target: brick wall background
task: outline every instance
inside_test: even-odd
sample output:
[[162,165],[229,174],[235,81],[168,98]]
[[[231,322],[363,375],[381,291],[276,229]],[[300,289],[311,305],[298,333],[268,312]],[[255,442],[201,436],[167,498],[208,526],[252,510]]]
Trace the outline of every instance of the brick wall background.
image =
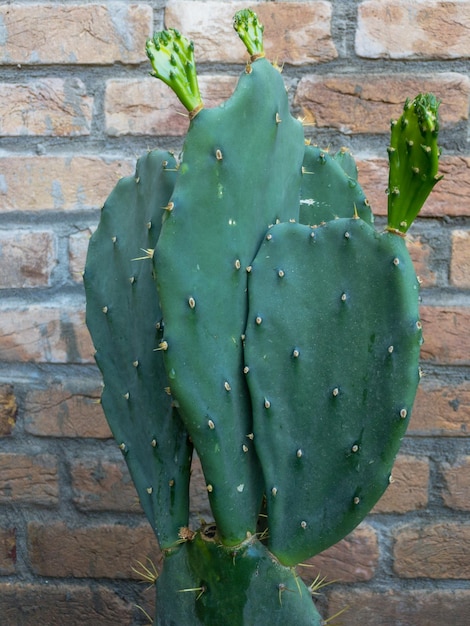
[[[131,173],[138,154],[155,147],[179,149],[187,124],[179,105],[168,89],[150,77],[143,50],[146,37],[164,24],[177,27],[195,39],[201,89],[207,106],[229,97],[246,56],[231,27],[232,14],[246,3],[222,1],[69,2],[0,1],[0,624],[5,625],[135,625],[149,622],[135,604],[152,614],[153,590],[147,591],[132,568],[149,558],[158,564],[158,553],[125,468],[99,407],[100,382],[84,320],[84,296],[81,279],[88,239],[99,218],[99,208],[119,177]],[[409,430],[394,471],[395,482],[364,523],[344,541],[314,559],[315,568],[303,568],[304,575],[312,580],[318,571],[335,581],[319,599],[327,617],[349,604],[343,623],[352,626],[425,626],[436,623],[466,626],[470,613],[470,156],[468,116],[470,93],[470,1],[374,0],[251,2],[265,24],[268,56],[282,65],[294,110],[307,121],[306,134],[323,147],[349,147],[359,162],[360,178],[380,223],[386,209],[388,120],[399,115],[404,98],[430,89],[441,99],[443,179],[413,229],[409,248],[423,281],[423,378]],[[195,468],[194,513],[208,516]]]

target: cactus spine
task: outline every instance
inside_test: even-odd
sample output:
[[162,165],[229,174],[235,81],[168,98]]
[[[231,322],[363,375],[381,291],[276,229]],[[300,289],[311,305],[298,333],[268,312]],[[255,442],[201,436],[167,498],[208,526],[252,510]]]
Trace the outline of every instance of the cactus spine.
[[[343,149],[333,156],[315,146],[305,145],[301,124],[291,116],[282,76],[264,57],[262,25],[251,9],[236,14],[233,24],[251,57],[230,100],[213,109],[204,109],[197,82],[193,44],[175,30],[163,30],[146,43],[154,76],[169,84],[188,110],[191,122],[180,161],[168,152],[153,151],[139,159],[135,175],[121,180],[104,205],[99,226],[90,243],[85,272],[88,324],[105,384],[102,401],[108,422],[128,464],[143,507],[166,557],[157,583],[156,626],[256,625],[260,624],[320,626],[322,622],[308,589],[292,567],[341,539],[363,519],[387,488],[396,454],[408,424],[419,379],[418,359],[421,340],[417,281],[403,237],[438,178],[438,104],[431,94],[406,102],[403,115],[391,128],[388,226],[382,234],[374,228],[371,210],[360,186],[353,157]],[[193,444],[201,460],[215,522],[194,530],[188,528],[190,467]]]

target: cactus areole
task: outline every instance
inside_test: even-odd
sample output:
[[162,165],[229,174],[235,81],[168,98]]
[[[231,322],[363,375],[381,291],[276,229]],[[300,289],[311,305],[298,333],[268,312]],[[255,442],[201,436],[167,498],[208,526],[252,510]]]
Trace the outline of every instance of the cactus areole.
[[[218,108],[204,109],[199,90],[192,43],[174,29],[157,33],[146,45],[154,76],[170,85],[191,116],[181,157],[156,149],[138,159],[135,175],[121,179],[103,206],[99,227],[91,238],[84,276],[87,301],[86,318],[104,383],[102,405],[114,436],[127,463],[143,508],[165,557],[156,585],[156,626],[324,625],[313,600],[317,585],[306,586],[294,567],[342,539],[362,521],[390,484],[392,467],[410,418],[420,374],[418,362],[422,337],[418,306],[419,284],[403,238],[438,179],[438,103],[431,93],[406,101],[402,117],[391,124],[388,226],[380,233],[374,226],[372,211],[360,186],[353,157],[344,149],[333,155],[305,142],[301,123],[292,117],[282,76],[264,56],[263,28],[253,10],[237,12],[233,24],[251,57],[232,96]],[[214,522],[189,529],[189,486],[193,448],[201,460]]]

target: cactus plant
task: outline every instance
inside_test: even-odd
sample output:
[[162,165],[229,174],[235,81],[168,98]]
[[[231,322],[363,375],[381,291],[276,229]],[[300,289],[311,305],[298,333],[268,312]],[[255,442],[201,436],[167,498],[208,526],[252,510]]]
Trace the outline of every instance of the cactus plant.
[[[409,421],[419,378],[418,358],[422,339],[418,305],[419,286],[403,237],[437,180],[438,102],[429,93],[406,102],[403,116],[391,126],[388,228],[376,231],[371,210],[360,186],[353,155],[342,149],[333,156],[304,142],[302,126],[291,115],[282,76],[264,57],[262,25],[251,9],[236,14],[233,24],[251,57],[232,97],[218,108],[205,109],[199,92],[192,44],[176,30],[163,30],[146,43],[154,76],[169,84],[189,112],[190,124],[180,159],[157,149],[139,159],[135,176],[122,179],[104,205],[99,226],[91,239],[84,276],[87,299],[87,323],[97,351],[96,359],[104,378],[103,408],[129,468],[142,504],[165,556],[162,571],[156,582],[156,625],[249,625],[263,623],[320,626],[323,622],[312,600],[312,590],[297,576],[294,566],[340,540],[364,518],[389,485],[393,463]],[[193,445],[201,460],[214,521],[190,530],[188,490]]]

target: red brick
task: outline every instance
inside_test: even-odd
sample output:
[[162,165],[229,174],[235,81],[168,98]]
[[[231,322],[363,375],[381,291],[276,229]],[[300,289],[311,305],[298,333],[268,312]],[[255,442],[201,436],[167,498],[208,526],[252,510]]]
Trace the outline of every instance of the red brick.
[[85,586],[74,584],[57,584],[47,580],[47,584],[15,582],[0,582],[0,613],[5,626],[37,626],[38,624],[50,626],[80,626],[84,625],[95,626],[130,626],[135,623],[132,618],[134,613],[132,605],[121,598],[119,594],[101,585]]
[[38,454],[0,453],[0,504],[13,503],[28,503],[46,506],[54,506],[58,504],[59,490],[57,460],[52,454]]
[[395,542],[393,550],[394,560],[394,570],[397,575],[404,578],[462,579],[470,578],[470,524],[445,522],[425,525],[410,525],[402,527],[395,531]]
[[[257,2],[253,7],[265,28],[264,43],[267,57],[281,65],[285,63],[296,65],[329,61],[338,57],[331,33],[331,22],[332,10],[330,2],[317,1],[315,2]],[[241,63],[248,58],[245,47],[233,30],[232,23],[235,12],[248,6],[244,2],[200,1],[170,1],[166,3],[165,22],[167,27],[175,27],[194,40],[196,61],[207,62]]]
[[[470,158],[463,156],[444,156],[440,158],[439,172],[445,176],[434,188],[420,213],[423,217],[464,216],[470,216],[470,204],[468,200],[470,189]],[[387,197],[385,192],[388,182],[388,159],[358,159],[359,180],[371,204],[374,213],[378,215],[387,215]],[[383,148],[385,154],[385,142]]]
[[24,413],[24,426],[27,433],[43,437],[85,437],[102,439],[111,438],[112,436],[99,401],[100,395],[100,388],[87,389],[67,382],[62,384],[52,384],[46,389],[29,389],[26,395]]
[[11,435],[15,427],[17,418],[18,408],[17,401],[14,392],[13,385],[0,385],[0,437],[3,437]]
[[453,286],[464,289],[470,288],[470,231],[464,230],[454,230],[452,233],[452,247],[450,273],[450,281]]
[[138,568],[137,560],[145,563],[148,558],[156,564],[159,558],[156,540],[148,524],[132,527],[121,524],[104,524],[78,528],[69,527],[62,522],[51,523],[29,522],[28,527],[28,549],[32,569],[37,575],[55,577],[135,579],[139,578],[132,568]]
[[330,624],[337,624],[342,623],[348,626],[430,626],[434,624],[440,624],[452,626],[468,626],[468,617],[470,613],[470,591],[458,589],[445,591],[428,589],[404,590],[395,590],[391,589],[381,592],[354,589],[333,591],[329,596],[329,605],[328,616],[331,617],[346,607],[346,612],[337,620],[333,620]]
[[466,511],[470,511],[470,455],[464,457],[460,457],[452,464],[445,462],[441,464],[441,468],[444,484],[442,492],[443,501],[446,506],[453,509]]
[[66,157],[46,156],[35,157],[10,155],[6,157],[0,157],[0,212],[14,211],[75,210],[100,207],[120,177],[131,174],[135,166],[135,162],[114,158],[106,159],[93,156],[70,156]]
[[470,309],[462,306],[427,306],[421,306],[420,313],[423,325],[424,343],[421,350],[421,355],[423,359],[442,364],[464,365],[470,363]]
[[310,584],[318,572],[321,577],[325,576],[327,580],[334,580],[338,582],[346,583],[369,580],[373,578],[378,564],[379,554],[378,540],[375,530],[364,523],[341,541],[320,554],[307,561],[307,565],[301,565],[298,569],[302,577]]
[[69,265],[71,277],[75,282],[82,283],[83,279],[83,275],[89,243],[92,232],[91,228],[86,229],[75,233],[69,237]]
[[[461,121],[468,119],[468,112],[470,89],[470,80],[466,75],[455,73],[422,74],[418,83],[416,76],[411,74],[323,75],[307,75],[300,80],[295,97],[295,106],[299,107],[305,122],[315,125],[319,128],[335,128],[346,134],[365,133],[390,133],[390,119],[396,118],[401,114],[406,98],[414,96],[417,91],[432,92],[442,101],[440,109],[440,118],[443,128]],[[386,187],[387,179],[382,183]]]
[[470,2],[463,1],[457,2],[440,1],[392,0],[368,0],[359,4],[358,11],[358,23],[356,33],[356,52],[359,56],[371,58],[416,59],[449,59],[468,58],[470,54],[470,41],[468,35],[470,27]]
[[54,233],[50,231],[12,230],[0,231],[0,288],[13,288],[46,287],[50,285],[52,273],[57,263],[57,248]]
[[15,573],[17,556],[16,551],[16,528],[0,528],[0,575],[6,575]]
[[433,250],[421,237],[417,237],[409,236],[407,239],[407,247],[417,275],[420,279],[422,288],[428,288],[436,285],[437,281],[436,273],[431,269],[431,262]]
[[470,381],[465,381],[447,384],[431,380],[425,377],[420,381],[408,431],[409,435],[451,437],[470,436]]
[[0,83],[0,135],[7,136],[55,136],[60,137],[89,135],[91,128],[93,98],[87,95],[85,85],[79,78],[48,78],[32,80],[20,84]]
[[17,361],[27,362],[31,361],[53,363],[92,363],[94,350],[85,323],[83,306],[72,307],[64,305],[56,305],[46,306],[38,304],[31,305],[13,309],[7,307],[0,311],[0,350],[3,360],[8,362]]
[[[189,123],[186,110],[176,97],[169,87],[153,77],[141,79],[112,79],[107,82],[105,101],[106,129],[109,136],[133,135],[177,136],[186,134]],[[201,76],[199,80],[202,99],[207,107],[215,106],[226,100],[232,93],[237,81],[236,77],[225,75],[216,76]]]
[[387,489],[385,493],[374,508],[372,513],[407,513],[405,512],[426,508],[428,501],[429,477],[429,460],[410,455],[399,455],[397,458],[393,468],[393,482]]
[[119,463],[111,461],[91,459],[72,460],[70,468],[72,481],[73,501],[78,509],[84,511],[110,511],[137,512],[141,511],[138,496],[124,461]]
[[0,20],[3,30],[2,42],[0,46],[0,64],[89,64],[102,65],[116,62],[129,63],[138,63],[145,60],[145,39],[152,34],[152,10],[150,6],[115,2],[110,8],[103,4],[62,6],[50,4],[38,4],[33,7],[16,4],[0,7]]

